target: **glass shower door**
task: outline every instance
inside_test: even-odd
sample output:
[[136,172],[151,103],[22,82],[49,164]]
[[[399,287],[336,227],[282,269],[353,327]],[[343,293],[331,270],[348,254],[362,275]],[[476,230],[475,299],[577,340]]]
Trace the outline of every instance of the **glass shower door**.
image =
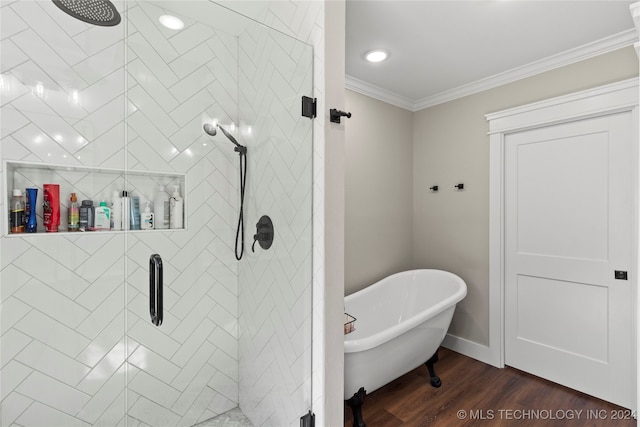
[[[311,407],[311,257],[312,121],[300,115],[302,95],[312,96],[312,48],[210,1],[115,2],[123,19],[117,27],[98,27],[81,22],[59,11],[53,2],[24,1],[2,2],[0,106],[2,117],[0,156],[5,190],[38,188],[37,234],[10,234],[5,218],[1,222],[0,346],[2,425],[89,426],[148,426],[193,425],[239,406],[253,425],[296,425]],[[174,189],[183,202],[183,223],[167,229],[136,230],[143,223],[127,220],[124,230],[79,233],[66,231],[71,192],[80,200],[113,202],[134,219],[161,198],[173,196]],[[43,184],[60,184],[61,223],[58,234],[43,231]],[[244,204],[240,201],[239,155],[222,131],[213,137],[202,130],[206,123],[219,125],[247,148],[248,170]],[[274,225],[273,244],[265,250],[259,241],[266,232],[255,226],[266,214]],[[243,204],[244,254],[239,262],[234,255],[240,208]],[[162,27],[158,17],[172,14],[184,20],[181,30]],[[8,196],[0,204],[7,213]],[[128,203],[120,201],[125,190]]]
[[[103,28],[90,25],[66,15],[51,2],[20,1],[1,3],[2,19],[0,53],[1,156],[5,190],[33,188],[38,190],[36,205],[37,233],[9,233],[6,221],[8,197],[3,197],[2,208],[0,318],[1,409],[3,426],[56,426],[121,425],[124,421],[125,397],[125,236],[118,232],[69,232],[67,228],[70,194],[75,193],[79,202],[110,200],[110,187],[122,187],[125,163],[124,114],[125,51],[123,26]],[[60,214],[58,232],[46,232],[43,222],[43,192],[45,184],[59,185]]]
[[[210,1],[131,1],[126,13],[128,54],[127,185],[128,194],[139,197],[141,208],[157,199],[159,191],[172,192],[175,184],[184,202],[184,228],[134,232],[127,234],[128,423],[152,426],[188,426],[210,419],[239,406],[253,425],[299,425],[299,418],[311,408],[311,121],[300,116],[301,95],[311,95],[311,48]],[[151,255],[161,256],[163,275],[163,322],[153,325],[149,311],[155,287],[150,281]],[[272,217],[276,232],[272,247],[268,251],[253,243],[257,220],[264,214]],[[247,174],[244,204],[240,197],[240,157],[233,140],[247,147]],[[183,28],[168,29],[158,19],[166,14],[181,19]],[[236,259],[241,241],[244,228],[244,252],[241,260]],[[205,123],[218,131],[204,132]]]
[[[234,165],[220,154],[221,148],[202,130],[205,117],[227,118],[216,91],[222,89],[227,99],[235,100],[235,84],[227,87],[223,77],[234,81],[234,65],[224,77],[216,74],[221,54],[233,54],[234,37],[218,32],[202,20],[215,15],[215,5],[205,1],[159,2],[130,2],[127,10],[128,74],[127,190],[132,197],[138,197],[141,213],[149,202],[157,229],[132,232],[128,235],[127,250],[128,400],[127,415],[129,424],[145,426],[191,426],[237,406],[237,285],[236,260],[222,238],[232,234],[232,201],[225,200],[235,193],[228,182],[217,183],[216,176],[233,175]],[[160,229],[162,217],[156,208],[156,201],[172,198],[175,190],[183,200],[181,212],[182,226],[170,221],[169,228]],[[159,18],[166,15],[178,16],[185,26],[181,29],[168,29],[161,24]],[[152,306],[162,318],[153,323]]]
[[[312,120],[301,115],[302,95],[313,96],[313,52],[312,47],[267,27],[254,24],[239,35],[239,79],[241,131],[250,148],[246,222],[248,245],[252,242],[252,251],[247,247],[247,259],[239,263],[239,337],[240,407],[254,425],[285,426],[300,426],[300,417],[311,409],[312,293],[312,163],[313,147]],[[262,247],[263,228],[261,218],[269,217],[273,225],[273,243],[267,250]]]

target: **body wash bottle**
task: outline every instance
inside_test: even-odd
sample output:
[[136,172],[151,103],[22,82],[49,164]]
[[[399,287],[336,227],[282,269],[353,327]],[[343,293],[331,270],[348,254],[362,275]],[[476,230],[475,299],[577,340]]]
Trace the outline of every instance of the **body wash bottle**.
[[94,212],[93,200],[83,200],[79,209],[79,231],[92,231],[94,226],[95,210]]
[[120,194],[117,190],[114,190],[112,194],[111,215],[111,221],[110,228],[114,230],[122,230],[122,203],[121,199]]
[[170,229],[179,229],[183,228],[183,199],[179,193],[179,186],[175,184],[173,193],[170,199]]
[[141,228],[140,200],[138,196],[132,196],[128,199],[130,199],[130,230],[140,230]]
[[110,229],[111,225],[111,210],[107,205],[107,201],[101,201],[98,207],[95,208],[94,230],[99,231],[105,231]]
[[121,204],[121,210],[122,218],[121,216],[122,228],[124,230],[130,230],[130,199],[127,191],[122,191]]
[[161,186],[155,196],[154,203],[154,211],[155,229],[165,229],[169,228],[170,213],[169,196],[165,190],[164,186]]
[[149,201],[145,204],[145,209],[141,216],[141,229],[149,230],[150,229],[154,229],[154,214],[151,210]]

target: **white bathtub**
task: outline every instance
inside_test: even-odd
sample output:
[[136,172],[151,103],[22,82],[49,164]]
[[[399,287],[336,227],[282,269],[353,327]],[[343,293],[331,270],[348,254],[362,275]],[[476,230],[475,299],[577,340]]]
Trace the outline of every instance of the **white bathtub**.
[[436,352],[448,330],[456,304],[466,296],[467,289],[464,280],[452,273],[439,270],[422,269],[406,271],[389,276],[345,298],[345,312],[355,317],[355,332],[344,335],[344,362],[345,366],[344,399],[349,399],[362,387],[369,393],[423,364]]

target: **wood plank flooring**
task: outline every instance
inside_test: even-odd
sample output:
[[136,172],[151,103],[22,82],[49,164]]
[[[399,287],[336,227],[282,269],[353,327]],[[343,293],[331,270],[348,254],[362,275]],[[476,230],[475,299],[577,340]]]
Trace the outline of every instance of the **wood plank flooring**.
[[[368,427],[481,426],[485,427],[502,426],[535,426],[554,427],[591,426],[595,427],[620,426],[635,426],[636,422],[628,410],[612,404],[512,368],[499,369],[467,357],[442,347],[439,351],[439,361],[435,365],[436,374],[443,380],[440,389],[430,386],[427,368],[423,365],[368,395],[363,407],[363,418]],[[345,404],[345,427],[353,427],[353,418],[351,408]]]

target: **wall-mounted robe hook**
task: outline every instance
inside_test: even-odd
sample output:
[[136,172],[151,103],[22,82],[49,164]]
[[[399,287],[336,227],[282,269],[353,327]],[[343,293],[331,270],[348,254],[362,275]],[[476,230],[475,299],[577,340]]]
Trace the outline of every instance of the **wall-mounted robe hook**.
[[334,109],[330,109],[330,122],[337,123],[341,123],[341,117],[344,116],[348,118],[351,118],[351,113],[349,112],[345,112],[340,110]]
[[454,186],[454,187],[458,189],[459,190],[463,190],[464,188],[464,184],[462,183],[460,183]]
[[436,186],[429,187],[429,191],[430,190],[433,192],[437,192],[438,190],[438,185],[434,185]]

